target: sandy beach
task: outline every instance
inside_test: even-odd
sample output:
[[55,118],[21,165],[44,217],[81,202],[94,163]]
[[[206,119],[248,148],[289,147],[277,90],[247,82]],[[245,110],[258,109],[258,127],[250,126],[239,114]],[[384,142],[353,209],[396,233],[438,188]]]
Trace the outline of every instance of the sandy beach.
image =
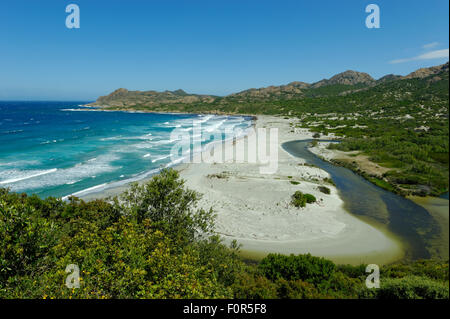
[[[259,163],[235,163],[233,159],[222,163],[201,163],[183,164],[177,167],[188,187],[204,194],[199,206],[206,208],[213,207],[217,215],[216,230],[228,243],[235,239],[241,244],[244,255],[259,258],[271,252],[289,254],[311,253],[313,255],[326,257],[338,262],[356,264],[363,262],[383,264],[397,260],[403,256],[401,245],[386,234],[348,213],[343,207],[343,203],[336,188],[327,184],[331,191],[329,195],[319,192],[318,186],[326,183],[322,180],[330,175],[320,168],[303,165],[302,159],[290,155],[280,146],[285,142],[312,138],[312,133],[302,129],[295,129],[290,125],[296,120],[267,116],[259,116],[256,122],[256,128],[278,128],[278,170],[273,174],[261,174]],[[290,205],[291,195],[297,190],[314,195],[318,199],[317,203],[309,204],[304,208],[297,208]]]
[[[221,235],[225,243],[230,243],[235,239],[241,246],[242,256],[253,259],[260,259],[269,253],[298,254],[310,253],[316,256],[322,256],[339,263],[359,264],[366,263],[385,264],[401,259],[405,254],[400,242],[384,230],[380,230],[347,212],[336,188],[323,180],[330,177],[328,173],[320,168],[305,165],[302,159],[291,155],[280,146],[289,141],[311,139],[313,134],[305,129],[294,128],[296,120],[270,116],[258,116],[254,128],[278,129],[278,142],[276,146],[278,154],[277,169],[273,174],[262,174],[260,168],[266,166],[259,163],[236,163],[236,154],[224,161],[214,162],[211,157],[220,144],[197,156],[198,163],[184,163],[175,167],[186,182],[186,186],[203,194],[198,206],[208,209],[212,206],[217,216],[216,223],[216,232]],[[297,208],[290,204],[292,194],[297,190],[314,195],[318,201],[303,208]],[[124,191],[128,186],[122,186],[80,196],[85,200],[116,195]],[[311,150],[321,156],[326,157],[326,150],[322,147]],[[323,194],[317,187],[321,185],[325,185],[331,190],[330,194]],[[234,147],[232,143],[227,143],[222,150],[224,154]],[[208,162],[201,161],[205,156],[209,158]],[[325,140],[333,136],[323,136]],[[267,149],[269,149],[269,141],[267,137]]]
[[[212,206],[217,216],[216,223],[216,232],[221,235],[225,243],[230,243],[235,239],[241,246],[242,256],[253,259],[260,259],[269,253],[298,254],[310,253],[313,255],[326,257],[338,263],[358,264],[365,263],[386,264],[400,259],[405,255],[400,242],[391,235],[368,224],[347,212],[336,188],[323,180],[331,176],[321,168],[304,165],[303,159],[291,155],[280,146],[287,141],[311,139],[313,134],[305,129],[294,128],[296,120],[270,116],[258,116],[254,128],[278,129],[277,156],[278,154],[277,169],[273,174],[264,174],[259,170],[266,165],[258,163],[236,163],[236,154],[224,161],[214,162],[211,158],[220,143],[195,158],[199,163],[181,164],[175,167],[186,182],[186,186],[203,194],[198,206],[208,209]],[[318,201],[303,208],[296,208],[290,204],[292,194],[297,190],[314,195]],[[126,190],[127,185],[92,193],[80,197],[86,200],[116,195]],[[325,185],[331,190],[330,194],[323,194],[317,187],[321,185]],[[222,150],[224,154],[234,147],[232,143],[227,143]],[[323,147],[313,150],[323,157]],[[208,157],[208,163],[199,159]],[[267,139],[267,149],[269,149],[269,139]]]

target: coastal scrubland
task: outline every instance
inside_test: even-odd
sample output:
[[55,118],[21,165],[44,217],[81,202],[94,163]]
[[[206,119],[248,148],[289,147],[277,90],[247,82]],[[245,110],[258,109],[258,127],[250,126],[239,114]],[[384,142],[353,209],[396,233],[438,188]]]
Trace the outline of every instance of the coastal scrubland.
[[[449,298],[448,262],[428,260],[386,265],[381,268],[381,289],[370,289],[365,286],[366,266],[337,265],[329,260],[309,255],[287,255],[271,254],[258,263],[244,261],[238,256],[239,247],[235,242],[226,247],[213,232],[215,219],[213,210],[206,210],[196,207],[201,194],[187,188],[176,170],[163,171],[144,184],[138,185],[114,198],[86,202],[73,197],[69,201],[53,198],[42,199],[36,196],[12,193],[3,188],[0,193],[0,298],[391,298]],[[79,269],[79,288],[68,289],[66,267],[74,263]]]

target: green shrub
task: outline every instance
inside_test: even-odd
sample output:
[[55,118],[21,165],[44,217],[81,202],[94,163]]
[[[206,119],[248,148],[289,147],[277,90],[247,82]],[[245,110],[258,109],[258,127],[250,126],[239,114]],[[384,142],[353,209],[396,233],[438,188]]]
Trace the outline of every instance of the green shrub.
[[296,191],[292,196],[291,200],[291,204],[298,208],[301,207],[305,207],[306,205],[306,203],[312,203],[316,202],[316,197],[310,194],[304,194],[300,191]]
[[315,203],[317,201],[315,196],[314,196],[310,194],[304,194],[305,199],[306,197],[306,202],[309,203]]
[[392,299],[449,299],[449,287],[448,283],[439,282],[425,277],[413,276],[407,276],[402,278],[388,278],[380,280],[380,288],[376,288],[370,289],[366,288],[361,291],[360,297],[365,298]]
[[173,234],[174,238],[182,238],[187,241],[191,241],[198,235],[207,233],[211,233],[214,227],[214,216],[212,210],[195,209],[196,202],[201,198],[200,194],[184,187],[184,180],[180,179],[179,174],[176,170],[170,169],[164,169],[147,183],[140,185],[136,182],[115,201],[121,211],[127,216],[134,219],[139,223],[144,219],[149,218],[155,226],[168,235]]
[[258,267],[266,277],[273,281],[282,278],[288,280],[300,280],[311,283],[316,284],[329,280],[335,270],[335,264],[331,261],[318,257],[314,257],[309,254],[303,255],[294,255],[268,254],[260,263]]
[[[346,264],[340,264],[342,265],[337,265],[337,270],[342,273],[351,278],[358,278],[362,279],[367,277],[366,269],[367,265],[365,264],[357,265],[357,266]],[[384,271],[383,274],[385,274]]]
[[382,267],[381,272],[386,276],[394,278],[400,278],[405,277],[409,275],[422,276],[441,281],[449,281],[449,264],[448,260],[444,262],[445,261],[433,260],[418,260],[411,263],[400,263],[388,265]]
[[232,288],[234,293],[234,298],[245,299],[272,299],[278,297],[276,284],[272,282],[262,275],[254,274],[251,271],[238,274],[237,279]]
[[330,194],[331,192],[329,188],[325,186],[319,186],[318,188],[320,192],[324,193],[325,194]]
[[56,243],[56,230],[52,222],[38,216],[35,209],[22,201],[15,202],[8,204],[0,195],[0,282],[6,281],[10,277],[18,275],[24,275],[38,268],[45,268],[42,264],[42,258],[48,254],[51,246]]
[[292,196],[291,200],[291,204],[298,208],[301,207],[305,207],[306,205],[306,198],[304,197],[302,192],[298,191],[296,191]]
[[329,295],[335,298],[358,298],[358,293],[364,283],[365,278],[353,278],[340,271],[336,271],[328,282],[323,283],[318,285],[321,289],[319,290],[323,291],[323,290],[327,291]]
[[277,291],[277,297],[283,299],[317,299],[323,297],[319,291],[315,286],[310,283],[299,280],[294,280],[288,281],[282,278],[281,278],[276,281]]

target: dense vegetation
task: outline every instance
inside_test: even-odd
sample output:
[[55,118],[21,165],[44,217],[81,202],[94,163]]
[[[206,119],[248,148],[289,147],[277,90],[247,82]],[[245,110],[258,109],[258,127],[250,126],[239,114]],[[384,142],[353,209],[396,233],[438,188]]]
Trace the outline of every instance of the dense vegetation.
[[[368,155],[370,160],[390,170],[380,176],[376,174],[368,173],[354,163],[336,162],[354,170],[379,186],[402,195],[438,195],[448,191],[449,179],[449,88],[448,63],[439,72],[422,78],[393,78],[389,80],[375,82],[370,85],[361,84],[349,85],[335,84],[318,87],[310,86],[302,89],[299,94],[267,93],[262,96],[247,94],[240,94],[223,97],[216,97],[212,102],[164,104],[152,107],[152,111],[202,112],[219,113],[286,115],[301,120],[298,126],[310,129],[318,135],[333,133],[341,139],[342,143],[329,146],[344,151],[359,151],[363,154]],[[136,104],[132,109],[149,110],[149,106]]]
[[[426,261],[385,266],[381,268],[381,289],[365,289],[365,265],[355,266],[337,265],[326,259],[305,255],[294,256],[270,255],[257,264],[247,264],[239,258],[237,245],[224,246],[213,232],[214,212],[197,208],[199,194],[186,188],[175,170],[164,170],[144,185],[135,185],[128,191],[116,198],[86,202],[73,197],[67,202],[53,198],[41,199],[36,196],[12,193],[5,189],[0,189],[0,298],[366,298],[449,298],[448,275],[449,271],[448,262]],[[68,275],[65,270],[69,264],[78,265],[80,272],[80,287],[70,289],[64,284]]]

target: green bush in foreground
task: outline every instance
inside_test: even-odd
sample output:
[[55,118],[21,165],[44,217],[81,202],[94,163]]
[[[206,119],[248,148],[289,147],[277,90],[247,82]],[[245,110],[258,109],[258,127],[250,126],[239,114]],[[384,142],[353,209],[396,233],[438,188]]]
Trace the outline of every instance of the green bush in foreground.
[[[166,170],[142,185],[135,185],[117,199],[86,201],[71,197],[67,202],[53,198],[42,199],[38,197],[12,193],[0,188],[0,298],[259,298],[448,298],[448,262],[428,260],[382,266],[381,271],[381,288],[377,290],[365,289],[365,266],[335,265],[332,261],[308,255],[289,256],[270,254],[259,263],[246,264],[238,255],[239,248],[235,242],[229,247],[225,246],[212,231],[214,216],[211,211],[197,208],[198,194],[186,188],[176,171]],[[68,264],[77,264],[80,271],[80,288],[68,289],[64,283],[68,275],[65,271]]]
[[[199,195],[185,188],[183,183],[175,170],[165,170],[144,185],[133,185],[131,190],[108,202],[100,200],[87,203],[74,197],[66,202],[14,194],[4,190],[0,191],[0,277],[0,298],[218,298],[233,297],[231,286],[242,264],[235,253],[236,247],[228,248],[221,244],[216,237],[209,237],[213,222],[213,212],[195,208]],[[80,289],[67,289],[64,279],[69,275],[64,271],[69,264],[76,264],[80,270]]]

